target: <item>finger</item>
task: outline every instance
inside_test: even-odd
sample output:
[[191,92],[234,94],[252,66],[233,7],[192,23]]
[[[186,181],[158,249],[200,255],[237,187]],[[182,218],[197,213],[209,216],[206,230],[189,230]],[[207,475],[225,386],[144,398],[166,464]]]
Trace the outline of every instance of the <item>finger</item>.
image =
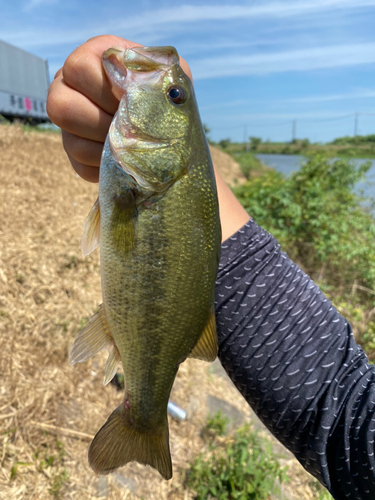
[[53,123],[70,133],[93,141],[104,142],[113,116],[104,111],[85,96],[68,87],[60,74],[52,83],[50,87],[47,103],[47,112]]
[[190,68],[188,64],[185,60],[184,58],[180,57],[180,64],[183,71],[185,72],[192,82],[193,82],[193,79],[192,74]]
[[99,182],[99,168],[94,166],[83,164],[77,161],[73,158],[67,153],[68,158],[74,169],[79,176],[85,180],[89,182],[95,183]]
[[104,35],[90,39],[85,43],[76,49],[67,59],[64,65],[62,72],[64,80],[70,87],[84,95],[90,100],[108,113],[113,115],[116,111],[118,106],[118,101],[112,93],[110,84],[106,76],[102,63],[102,55],[105,50],[115,45],[124,48],[139,46],[139,44],[114,36],[108,35]]
[[55,79],[59,76],[61,75],[63,68],[61,68],[55,73],[54,78]]
[[99,167],[103,148],[103,142],[92,141],[67,132],[63,130],[62,133],[63,145],[66,152],[76,161],[89,166]]

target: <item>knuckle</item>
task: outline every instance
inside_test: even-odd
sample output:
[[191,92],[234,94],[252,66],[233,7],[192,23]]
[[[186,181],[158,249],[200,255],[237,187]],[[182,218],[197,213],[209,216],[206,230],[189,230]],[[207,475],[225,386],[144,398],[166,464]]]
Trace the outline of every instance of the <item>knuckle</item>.
[[61,91],[57,91],[53,88],[53,84],[52,82],[49,92],[47,100],[47,113],[52,122],[56,125],[63,129],[67,127],[69,123],[70,110],[70,106],[68,100],[66,99],[64,91],[61,88]]
[[62,74],[64,79],[70,86],[74,88],[79,76],[84,69],[85,65],[85,58],[80,54],[80,50],[76,49],[75,51],[70,54],[66,60],[62,69]]

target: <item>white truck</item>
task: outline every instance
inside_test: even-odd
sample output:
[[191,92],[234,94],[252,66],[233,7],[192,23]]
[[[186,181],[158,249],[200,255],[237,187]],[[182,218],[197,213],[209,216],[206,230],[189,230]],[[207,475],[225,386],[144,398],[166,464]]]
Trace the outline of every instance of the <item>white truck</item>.
[[18,120],[25,121],[34,124],[41,123],[49,121],[46,111],[46,102],[49,83],[48,66],[47,61],[8,43],[0,40],[0,115],[11,121]]

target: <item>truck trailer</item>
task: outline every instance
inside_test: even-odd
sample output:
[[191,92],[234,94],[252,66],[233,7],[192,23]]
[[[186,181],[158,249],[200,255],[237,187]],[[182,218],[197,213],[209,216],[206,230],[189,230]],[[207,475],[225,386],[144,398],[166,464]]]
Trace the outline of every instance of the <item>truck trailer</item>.
[[0,115],[11,121],[18,120],[34,124],[50,122],[46,112],[46,102],[49,83],[48,67],[47,60],[43,59],[12,45],[0,40]]

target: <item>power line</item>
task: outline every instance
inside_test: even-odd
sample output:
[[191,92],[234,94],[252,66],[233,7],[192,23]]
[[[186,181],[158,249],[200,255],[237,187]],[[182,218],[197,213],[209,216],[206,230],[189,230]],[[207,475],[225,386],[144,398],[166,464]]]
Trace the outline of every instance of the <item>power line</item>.
[[[357,112],[344,115],[339,115],[327,118],[318,118],[314,119],[306,118],[300,118],[281,122],[275,121],[266,121],[262,118],[258,118],[249,119],[247,124],[228,127],[213,127],[214,131],[224,130],[228,131],[243,129],[243,140],[245,144],[248,139],[248,131],[255,131],[262,127],[280,127],[292,124],[292,140],[297,139],[297,121],[304,124],[315,123],[333,122],[346,120],[354,118],[354,136],[359,135],[359,116],[375,116],[375,113]],[[259,122],[260,119],[263,123]]]
[[292,141],[296,140],[296,132],[297,120],[293,120],[292,125]]
[[355,113],[354,131],[354,136],[355,138],[358,134],[358,119],[359,113]]

